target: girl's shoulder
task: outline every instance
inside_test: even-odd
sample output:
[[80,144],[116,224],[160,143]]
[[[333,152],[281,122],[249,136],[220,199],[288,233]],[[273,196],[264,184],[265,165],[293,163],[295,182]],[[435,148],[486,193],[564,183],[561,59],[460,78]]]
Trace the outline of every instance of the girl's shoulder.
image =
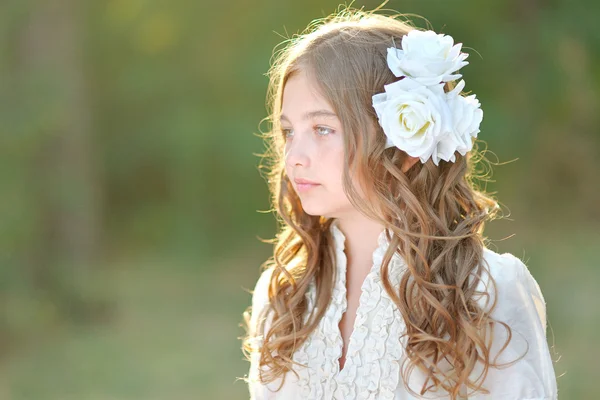
[[[533,313],[538,315],[540,324],[545,328],[546,324],[546,303],[539,285],[524,261],[510,253],[504,253],[500,254],[484,246],[484,269],[476,290],[489,295],[491,301],[486,303],[485,294],[479,300],[481,305],[490,306],[495,298],[496,304],[494,311],[494,316],[508,320],[519,317],[519,313]],[[491,290],[490,276],[493,280],[496,291]]]
[[485,271],[484,275],[488,280],[490,276],[501,285],[510,285],[518,283],[524,284],[530,289],[539,290],[539,286],[534,278],[525,262],[519,258],[510,253],[498,253],[484,246],[483,256]]
[[484,246],[483,253],[484,265],[491,276],[495,279],[502,281],[513,281],[529,274],[530,275],[527,265],[519,258],[510,253],[499,253]]

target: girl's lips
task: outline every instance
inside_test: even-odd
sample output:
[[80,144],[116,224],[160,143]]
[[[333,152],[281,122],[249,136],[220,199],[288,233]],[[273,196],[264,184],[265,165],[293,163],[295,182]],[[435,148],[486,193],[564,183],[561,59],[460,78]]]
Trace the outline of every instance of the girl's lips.
[[296,189],[299,191],[305,191],[309,190],[318,186],[320,186],[320,184],[305,179],[298,178],[293,180],[296,184]]
[[311,183],[297,183],[296,186],[298,191],[307,191],[318,186],[320,186],[319,184]]

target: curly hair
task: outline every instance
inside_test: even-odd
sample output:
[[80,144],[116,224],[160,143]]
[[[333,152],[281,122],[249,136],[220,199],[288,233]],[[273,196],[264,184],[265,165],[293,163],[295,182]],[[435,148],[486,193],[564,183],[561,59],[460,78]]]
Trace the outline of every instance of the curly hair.
[[[254,327],[244,338],[242,348],[245,354],[260,352],[260,366],[269,366],[260,376],[261,382],[270,382],[293,370],[293,354],[319,324],[331,300],[335,271],[333,240],[329,228],[333,220],[305,213],[285,171],[283,156],[284,140],[279,121],[284,86],[291,76],[302,71],[314,79],[321,93],[338,115],[344,131],[344,159],[343,188],[353,206],[391,231],[392,237],[381,267],[383,287],[400,310],[406,324],[406,359],[402,367],[404,383],[416,367],[428,377],[419,394],[442,387],[454,400],[463,387],[488,394],[483,385],[489,367],[501,367],[491,359],[492,327],[499,322],[508,330],[508,338],[501,353],[512,339],[509,325],[490,317],[497,297],[476,290],[484,271],[483,252],[486,242],[483,233],[484,223],[498,217],[499,205],[489,194],[477,189],[475,180],[486,176],[489,171],[475,141],[472,151],[465,156],[456,155],[456,162],[416,163],[403,173],[402,166],[408,155],[397,148],[385,149],[385,138],[371,103],[372,94],[383,92],[385,85],[397,80],[386,64],[386,49],[414,28],[408,20],[401,21],[399,14],[388,16],[347,8],[328,17],[314,21],[300,34],[284,42],[286,46],[278,52],[268,74],[270,79],[267,98],[271,128],[265,135],[267,149],[262,165],[268,172],[266,176],[281,229],[274,240],[274,254],[262,267],[274,269],[268,287],[269,304],[260,315],[270,315],[270,328],[259,348],[252,339],[264,330],[266,318],[258,318],[262,326]],[[388,265],[395,251],[401,254],[408,268],[397,287],[392,287],[388,278]],[[305,295],[312,280],[316,286],[316,313],[308,308]],[[477,362],[483,363],[483,371],[476,380],[470,377]],[[364,195],[360,196],[352,176],[358,176]],[[486,297],[486,307],[481,308],[476,299]],[[454,81],[445,84],[446,92],[455,87]],[[442,361],[452,366],[449,370],[439,366]],[[250,313],[247,309],[243,316],[248,325]],[[491,289],[495,291],[495,283],[490,276]],[[311,318],[302,319],[308,312]]]

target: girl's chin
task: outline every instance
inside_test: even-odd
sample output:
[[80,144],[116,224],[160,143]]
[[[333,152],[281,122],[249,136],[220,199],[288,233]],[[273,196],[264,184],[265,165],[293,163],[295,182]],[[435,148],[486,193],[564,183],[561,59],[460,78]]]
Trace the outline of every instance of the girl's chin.
[[324,216],[323,213],[318,210],[313,210],[304,208],[304,212],[309,215],[314,216]]
[[305,213],[312,216],[318,216],[323,217],[330,218],[335,214],[332,209],[324,208],[322,204],[321,205],[317,205],[305,204],[303,202],[302,206]]

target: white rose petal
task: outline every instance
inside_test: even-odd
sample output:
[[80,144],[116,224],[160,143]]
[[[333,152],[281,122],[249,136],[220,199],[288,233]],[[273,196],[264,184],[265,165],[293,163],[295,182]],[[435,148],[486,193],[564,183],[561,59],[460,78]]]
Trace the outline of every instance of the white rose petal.
[[435,165],[439,165],[440,160],[455,162],[456,141],[452,135],[447,135],[438,142],[435,148],[432,153],[432,159]]
[[476,137],[480,130],[479,128],[483,118],[483,112],[480,107],[480,103],[474,94],[466,97],[458,95],[456,96],[449,96],[448,100],[448,104],[452,114],[453,125],[452,134],[456,143],[456,150],[462,155],[471,150],[473,143],[472,138]]
[[455,162],[456,160],[455,152],[457,151],[463,156],[472,149],[473,143],[472,138],[477,136],[480,131],[479,127],[483,117],[483,113],[480,108],[480,104],[475,95],[464,97],[459,94],[464,86],[464,81],[460,81],[454,90],[446,94],[446,100],[450,109],[452,117],[452,127],[449,134],[441,138],[432,152],[431,158],[437,166],[440,160]]
[[451,36],[436,33],[432,31],[422,31],[414,29],[402,37],[402,49],[392,47],[388,48],[387,64],[396,77],[407,76],[425,85],[429,85],[455,80],[463,76],[453,73],[468,64],[466,60],[468,53],[461,53],[461,43],[455,45]]
[[394,146],[404,151],[411,156],[420,158],[422,162],[426,162],[435,150],[439,140],[449,135],[453,124],[451,111],[446,101],[445,95],[442,84],[431,86],[424,86],[409,78],[405,78],[399,81],[385,85],[385,92],[373,95],[373,105],[378,116],[379,122],[387,137],[386,148]]

